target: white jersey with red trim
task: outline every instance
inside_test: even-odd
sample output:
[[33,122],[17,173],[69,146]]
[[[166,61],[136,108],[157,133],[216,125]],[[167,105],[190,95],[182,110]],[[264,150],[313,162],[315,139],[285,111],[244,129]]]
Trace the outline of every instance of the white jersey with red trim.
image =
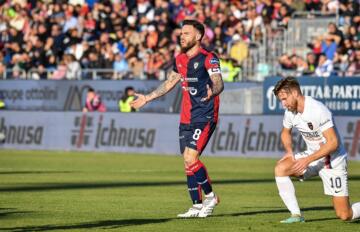
[[[305,96],[304,110],[303,113],[294,113],[286,109],[283,120],[283,126],[290,129],[292,128],[296,128],[302,136],[306,144],[307,148],[306,154],[312,155],[316,151],[320,149],[320,144],[326,143],[326,140],[322,133],[333,126],[337,134],[339,140],[339,144],[338,149],[334,152],[330,154],[331,166],[333,169],[344,163],[344,159],[346,161],[347,153],[345,149],[339,136],[332,117],[332,114],[328,108],[322,103],[316,100],[309,96]],[[327,157],[325,157],[320,160],[326,162]]]

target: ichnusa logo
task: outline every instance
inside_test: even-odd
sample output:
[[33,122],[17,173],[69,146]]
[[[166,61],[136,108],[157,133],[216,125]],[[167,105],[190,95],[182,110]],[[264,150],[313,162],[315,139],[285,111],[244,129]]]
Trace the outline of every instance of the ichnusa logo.
[[118,126],[115,119],[110,118],[110,120],[104,120],[104,115],[92,116],[87,116],[87,114],[82,114],[84,115],[75,117],[74,122],[75,129],[72,130],[71,142],[72,146],[76,146],[76,148],[81,148],[84,146],[91,146],[92,148],[109,147],[120,147],[153,148],[155,142],[156,134],[156,128],[127,128]]
[[85,114],[81,115],[83,116],[78,116],[74,118],[74,123],[75,129],[72,130],[71,143],[72,146],[77,146],[75,147],[80,148],[84,145],[89,145],[90,141],[90,136],[93,132],[92,128],[94,123],[93,122],[93,117],[88,116]]

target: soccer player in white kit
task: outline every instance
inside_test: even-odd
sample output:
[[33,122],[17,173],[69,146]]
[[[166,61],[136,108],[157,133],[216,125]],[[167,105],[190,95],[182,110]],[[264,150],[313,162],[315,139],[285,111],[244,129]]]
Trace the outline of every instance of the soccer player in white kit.
[[[292,77],[287,77],[279,81],[276,85],[273,91],[285,109],[286,109],[283,120],[283,128],[281,134],[281,139],[285,149],[285,155],[277,163],[275,169],[275,178],[280,196],[288,209],[292,216],[280,222],[285,223],[306,222],[300,210],[295,193],[294,186],[290,178],[291,175],[305,180],[313,176],[319,175],[322,180],[325,194],[332,196],[333,204],[337,217],[345,221],[355,219],[360,217],[360,202],[354,204],[350,207],[348,192],[347,167],[347,154],[337,132],[331,113],[325,105],[309,96],[302,95],[298,81]],[[306,143],[307,150],[293,155],[291,129],[296,128],[299,132]]]

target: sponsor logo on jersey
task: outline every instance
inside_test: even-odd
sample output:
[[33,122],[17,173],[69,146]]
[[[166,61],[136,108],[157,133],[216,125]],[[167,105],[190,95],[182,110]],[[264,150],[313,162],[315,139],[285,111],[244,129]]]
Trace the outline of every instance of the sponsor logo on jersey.
[[313,130],[313,124],[310,122],[307,123],[307,124],[310,129]]
[[210,64],[219,64],[219,60],[217,58],[214,58],[210,59]]
[[196,62],[194,64],[194,69],[198,69],[197,68],[199,64],[200,63]]
[[186,91],[187,91],[192,95],[196,95],[198,91],[196,88],[189,86],[190,87],[182,86],[182,88]]
[[309,132],[303,131],[299,131],[300,133],[304,138],[305,139],[312,141],[317,141],[322,139],[318,132],[319,131]]
[[185,81],[190,82],[198,82],[198,78],[194,77],[187,77],[189,78],[184,78]]

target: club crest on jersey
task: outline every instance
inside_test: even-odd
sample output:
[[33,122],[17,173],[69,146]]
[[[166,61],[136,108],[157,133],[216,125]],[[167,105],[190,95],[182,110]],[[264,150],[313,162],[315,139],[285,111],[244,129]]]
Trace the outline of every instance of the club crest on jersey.
[[198,69],[197,68],[199,64],[200,63],[196,62],[194,64],[194,69]]
[[307,124],[310,129],[313,130],[313,124],[310,122],[307,123]]

